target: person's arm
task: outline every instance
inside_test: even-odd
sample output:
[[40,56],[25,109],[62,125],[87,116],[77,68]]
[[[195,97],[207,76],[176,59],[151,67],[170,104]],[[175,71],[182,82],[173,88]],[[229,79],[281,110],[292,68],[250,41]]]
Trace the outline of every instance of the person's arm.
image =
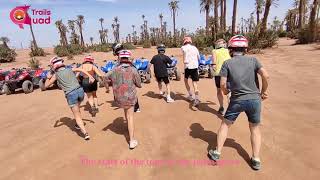
[[56,76],[54,73],[53,76],[50,72],[47,74],[47,78],[45,82],[45,88],[49,88],[56,80]]
[[88,76],[89,78],[89,82],[92,83],[96,80],[88,73],[89,72],[82,70],[84,69],[76,68],[72,68],[72,71],[75,72],[81,72]]
[[106,89],[106,93],[109,93],[110,89],[109,91],[109,83],[111,82],[111,78],[113,71],[109,71],[106,75],[104,79],[104,84]]
[[186,54],[183,48],[181,48],[183,55],[183,60],[184,64],[188,64],[189,63],[187,59],[186,58]]
[[133,79],[136,86],[136,87],[141,88],[142,88],[141,82],[141,78],[137,70],[135,69],[137,68],[133,68],[133,73],[134,77],[133,78],[135,79]]
[[258,74],[261,76],[262,80],[262,85],[261,96],[262,100],[266,100],[268,97],[267,88],[268,90],[268,84],[269,84],[268,82],[269,76],[266,70],[263,67],[258,70]]
[[216,69],[217,65],[216,67],[217,59],[217,55],[215,50],[213,50],[212,53],[212,61],[214,69],[216,70]]
[[227,77],[221,77],[220,82],[220,86],[222,91],[224,95],[228,95],[229,94],[229,90],[227,88]]
[[171,65],[173,61],[172,60],[170,57],[166,56],[166,63]]

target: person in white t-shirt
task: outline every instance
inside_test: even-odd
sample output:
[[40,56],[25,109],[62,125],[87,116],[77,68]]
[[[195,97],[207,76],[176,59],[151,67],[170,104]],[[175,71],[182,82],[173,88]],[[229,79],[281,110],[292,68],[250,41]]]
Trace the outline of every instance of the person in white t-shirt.
[[[199,52],[197,48],[191,44],[193,42],[192,41],[191,37],[185,37],[184,40],[184,44],[181,48],[181,49],[183,53],[183,59],[185,71],[185,78],[184,80],[186,88],[189,94],[189,100],[192,101],[194,106],[198,106],[200,102],[199,97],[199,93],[198,86],[197,82],[199,81],[199,76],[198,69],[200,56]],[[190,88],[190,86],[188,80],[190,77],[192,80],[193,87],[194,89],[195,97],[193,97],[193,94]]]

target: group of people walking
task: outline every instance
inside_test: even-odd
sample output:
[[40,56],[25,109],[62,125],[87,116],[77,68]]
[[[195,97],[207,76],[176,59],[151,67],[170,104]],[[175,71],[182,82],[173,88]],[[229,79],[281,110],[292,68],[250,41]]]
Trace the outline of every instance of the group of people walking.
[[[251,164],[253,169],[258,170],[262,167],[259,154],[261,143],[261,136],[259,126],[261,119],[261,101],[268,98],[267,90],[268,84],[268,74],[256,58],[245,55],[248,47],[248,41],[243,35],[238,35],[231,38],[228,43],[222,39],[215,42],[215,50],[213,50],[212,55],[214,61],[215,77],[215,84],[217,88],[217,96],[220,106],[218,112],[224,116],[218,131],[216,149],[209,150],[208,155],[212,160],[217,161],[220,159],[222,148],[227,136],[230,126],[234,123],[241,112],[245,112],[248,118],[251,135],[252,153]],[[106,74],[102,73],[94,64],[94,59],[90,56],[86,57],[81,67],[77,68],[69,69],[64,66],[63,59],[56,57],[52,58],[50,63],[54,73],[49,73],[45,84],[47,88],[56,81],[59,87],[64,91],[67,102],[73,112],[76,123],[75,128],[81,130],[85,140],[89,140],[90,137],[84,126],[80,111],[80,104],[83,100],[86,92],[91,109],[90,112],[93,115],[99,111],[96,93],[98,79],[103,82],[106,88],[106,92],[109,93],[109,86],[112,85],[114,98],[115,103],[124,110],[124,115],[127,122],[130,140],[128,148],[133,149],[139,144],[134,135],[134,130],[133,115],[135,111],[140,111],[136,88],[141,88],[141,78],[131,59],[132,54],[130,50],[125,50],[121,44],[113,44],[113,54],[118,57],[118,65],[111,71]],[[200,93],[198,87],[199,75],[198,70],[200,54],[197,48],[193,46],[191,37],[184,37],[184,44],[181,49],[183,54],[184,72],[184,81],[186,89],[188,93],[188,99],[197,107],[200,103]],[[165,97],[168,104],[175,101],[170,95],[171,89],[167,69],[167,65],[172,63],[171,59],[165,55],[165,45],[159,45],[157,49],[159,53],[152,58],[151,63],[154,67],[154,73],[158,83],[159,95]],[[229,95],[229,106],[224,114],[224,95]],[[258,75],[260,75],[262,80],[262,86],[260,89]],[[192,80],[193,91],[192,91],[188,80]],[[162,82],[166,87],[166,92],[163,91]]]

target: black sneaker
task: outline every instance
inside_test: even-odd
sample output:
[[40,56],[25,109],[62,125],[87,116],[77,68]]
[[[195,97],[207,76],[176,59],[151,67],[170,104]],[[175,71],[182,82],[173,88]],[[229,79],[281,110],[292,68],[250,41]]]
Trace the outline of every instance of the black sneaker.
[[133,111],[136,113],[140,113],[141,112],[140,108],[138,108]]
[[261,162],[256,160],[252,158],[251,158],[250,162],[251,160],[251,165],[252,169],[256,170],[260,170],[261,168]]
[[96,108],[94,107],[92,107],[89,112],[92,116],[93,117],[95,117],[97,113]]
[[220,107],[218,111],[219,114],[222,115],[223,115],[224,111],[224,108],[222,107]]
[[84,134],[84,139],[88,141],[89,139],[90,141],[90,137],[88,133]]
[[198,107],[200,103],[200,100],[196,99],[193,101],[193,106],[196,107]]
[[209,158],[214,161],[218,161],[220,159],[220,155],[222,155],[215,150],[209,150],[208,155]]
[[82,129],[76,124],[75,125],[75,129],[80,130]]

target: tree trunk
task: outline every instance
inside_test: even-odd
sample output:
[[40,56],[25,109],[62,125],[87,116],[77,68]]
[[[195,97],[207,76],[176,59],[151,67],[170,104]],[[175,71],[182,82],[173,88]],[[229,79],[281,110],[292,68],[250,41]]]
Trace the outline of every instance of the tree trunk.
[[304,1],[303,3],[304,0],[300,0],[299,3],[299,16],[298,27],[300,31],[302,30],[303,22],[303,15],[304,17],[303,12],[303,7],[304,9],[303,5]]
[[174,39],[173,37],[174,41],[174,46],[176,42],[176,12],[177,11],[173,10],[173,32],[174,30],[173,35]]
[[220,31],[223,32],[224,30],[224,0],[220,0]]
[[224,24],[224,32],[226,32],[227,24],[226,19],[227,19],[226,15],[227,17],[226,13],[227,15],[227,7],[226,0],[224,0],[224,4],[223,2],[224,6],[224,13],[223,17],[224,21],[223,26]]
[[260,36],[261,36],[266,32],[267,28],[267,23],[268,17],[272,3],[272,0],[266,0],[265,10],[263,19],[262,20],[260,31]]
[[237,0],[234,0],[233,9],[232,25],[232,34],[235,34],[236,26],[236,20],[237,16],[236,18],[237,14]]
[[30,29],[32,36],[33,42],[35,49],[38,49],[38,47],[34,34],[32,26],[32,24],[30,24]]
[[260,8],[258,4],[256,10],[257,21],[257,25],[259,25],[260,21],[260,15],[259,8]]
[[205,10],[206,16],[206,35],[210,34],[209,33],[209,8],[211,7],[209,7]]
[[85,47],[84,46],[84,41],[83,36],[82,27],[79,27],[80,35],[81,42],[81,46]]
[[318,1],[320,0],[314,0],[313,2],[312,9],[310,15],[309,30],[310,30],[311,36],[310,40],[313,42],[316,40],[317,31],[316,24],[316,15],[317,7],[319,2]]
[[218,8],[218,4],[219,0],[215,0],[214,3],[214,19],[215,27],[215,31],[217,34],[219,30],[219,26],[218,15],[219,17]]

